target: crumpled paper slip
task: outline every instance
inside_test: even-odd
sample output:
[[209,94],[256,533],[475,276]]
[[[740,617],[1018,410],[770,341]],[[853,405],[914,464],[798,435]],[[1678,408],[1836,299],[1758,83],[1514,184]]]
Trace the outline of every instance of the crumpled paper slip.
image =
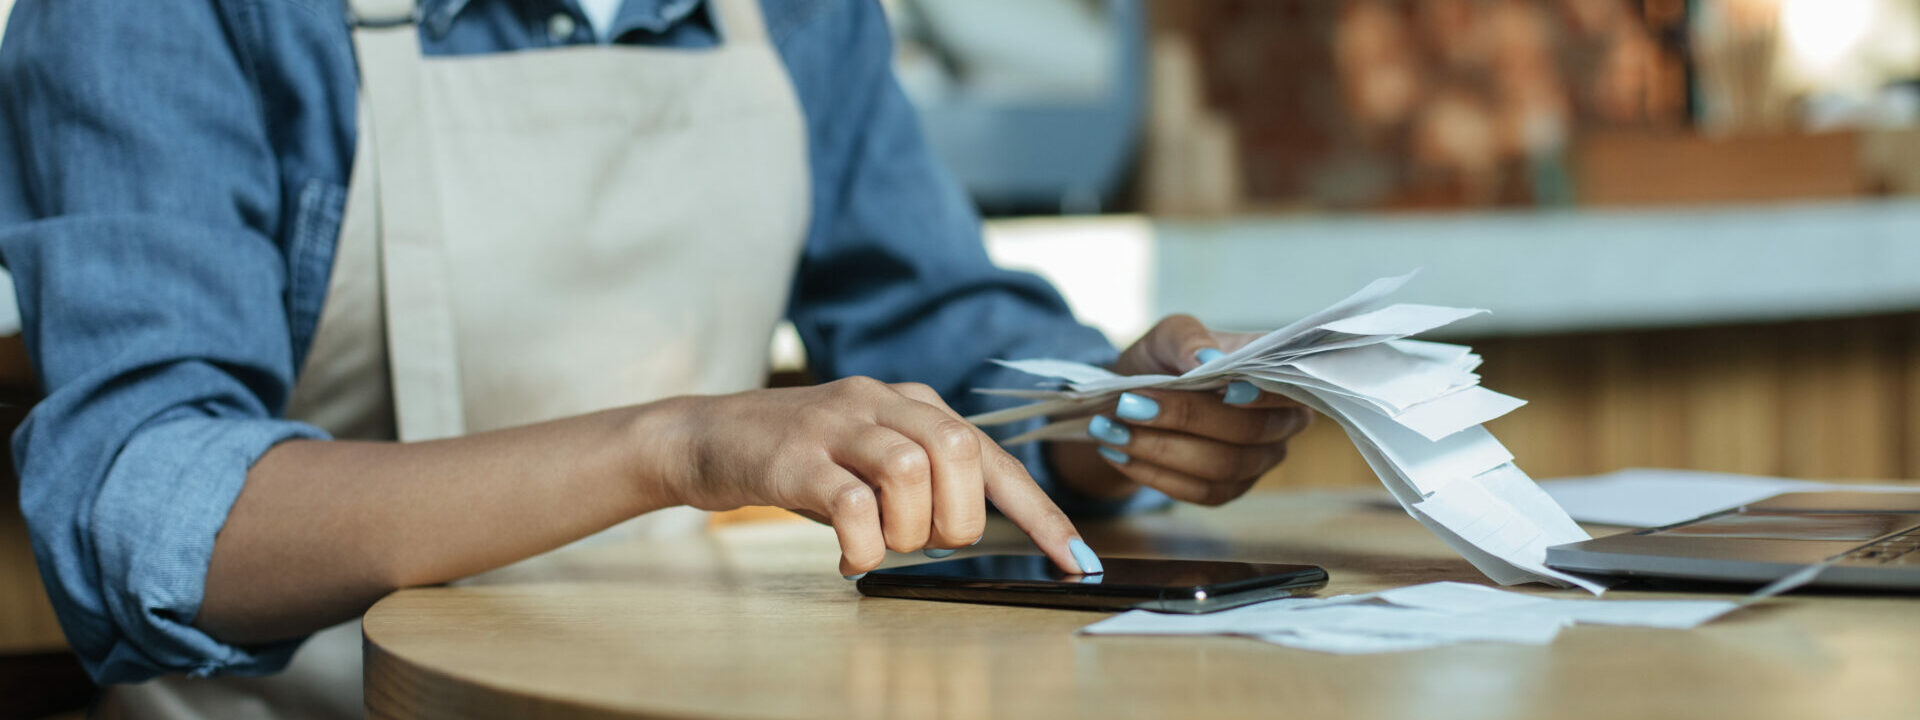
[[[1004,360],[1001,364],[1048,380],[1032,387],[987,389],[980,391],[1034,402],[967,418],[983,427],[1046,416],[1079,416],[1114,402],[1121,393],[1141,389],[1212,390],[1240,380],[1295,400],[1337,421],[1401,506],[1494,581],[1505,584],[1535,581],[1579,586],[1599,595],[1605,585],[1545,567],[1545,548],[1589,537],[1513,463],[1513,456],[1480,425],[1524,405],[1524,401],[1481,387],[1477,370],[1483,359],[1466,346],[1415,340],[1410,337],[1487,311],[1478,309],[1384,302],[1415,274],[1377,280],[1328,308],[1260,337],[1182,375],[1123,376],[1095,366],[1055,359]],[[1051,423],[1005,441],[1010,445],[1039,440],[1090,441],[1082,418]]]
[[1551,642],[1563,628],[1578,624],[1675,629],[1692,629],[1745,605],[1741,602],[1718,600],[1596,600],[1547,598],[1463,583],[1438,582],[1365,594],[1279,600],[1203,615],[1166,614],[1135,610],[1084,627],[1080,632],[1095,635],[1241,635],[1295,648],[1342,654],[1359,654],[1408,651],[1471,642],[1543,645]]

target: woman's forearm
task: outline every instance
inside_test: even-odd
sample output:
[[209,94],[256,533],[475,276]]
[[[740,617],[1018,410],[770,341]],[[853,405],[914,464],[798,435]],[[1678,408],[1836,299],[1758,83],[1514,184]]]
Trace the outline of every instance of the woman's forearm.
[[666,410],[659,405],[622,409],[447,440],[413,443],[291,441],[274,447],[255,464],[215,544],[197,625],[225,641],[246,644],[298,636],[356,616],[394,588],[450,581],[553,549],[634,516],[677,503],[653,469],[675,452],[665,432],[654,432]]
[[791,509],[832,525],[841,546],[840,574],[854,576],[878,567],[887,553],[964,547],[981,537],[989,499],[1066,573],[1100,572],[1097,560],[1073,526],[1014,458],[955,412],[928,386],[849,378],[817,386],[674,398],[640,406],[450,440],[407,444],[294,441],[278,445],[255,464],[216,541],[197,624],[220,639],[242,645],[297,636],[355,616],[394,588],[453,580],[549,550],[640,513],[681,504],[714,511],[759,504]]

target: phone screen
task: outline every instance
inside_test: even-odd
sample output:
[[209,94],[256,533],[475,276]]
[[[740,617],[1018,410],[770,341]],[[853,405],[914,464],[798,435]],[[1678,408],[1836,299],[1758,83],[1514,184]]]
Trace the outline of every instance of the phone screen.
[[1119,558],[1103,558],[1104,574],[1078,575],[1064,573],[1046,557],[1037,555],[993,555],[962,558],[874,571],[858,582],[860,592],[876,596],[1100,609],[1142,608],[1175,612],[1203,612],[1242,605],[1263,600],[1309,593],[1325,585],[1327,573],[1317,566],[1223,561]]

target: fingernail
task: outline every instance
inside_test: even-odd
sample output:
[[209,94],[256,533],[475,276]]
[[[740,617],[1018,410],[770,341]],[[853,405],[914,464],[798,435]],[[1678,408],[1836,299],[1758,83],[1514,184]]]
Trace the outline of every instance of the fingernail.
[[1225,356],[1221,350],[1213,348],[1208,348],[1197,351],[1195,357],[1202,364],[1208,363]]
[[1103,442],[1115,445],[1126,445],[1131,441],[1130,432],[1127,428],[1116,423],[1104,416],[1096,415],[1090,420],[1088,428],[1089,435]]
[[1256,386],[1246,381],[1234,381],[1228,385],[1223,400],[1226,405],[1243,405],[1253,401],[1259,397],[1260,391]]
[[984,539],[984,535],[976,538],[977,539],[968,545],[971,546],[976,546]]
[[868,573],[860,573],[853,575],[844,575],[843,578],[848,581],[856,581],[866,576]]
[[1124,465],[1130,461],[1130,456],[1127,454],[1109,447],[1101,446],[1098,450],[1099,454],[1108,460],[1118,465]]
[[1148,398],[1128,392],[1122,394],[1119,398],[1116,413],[1120,418],[1136,421],[1149,421],[1156,417],[1159,412],[1159,407],[1156,402]]
[[940,559],[948,557],[956,553],[958,549],[943,549],[931,548],[922,550],[923,555],[929,558],[936,559]]
[[1104,569],[1098,557],[1082,539],[1075,537],[1068,542],[1069,548],[1082,574],[1089,575],[1103,573]]

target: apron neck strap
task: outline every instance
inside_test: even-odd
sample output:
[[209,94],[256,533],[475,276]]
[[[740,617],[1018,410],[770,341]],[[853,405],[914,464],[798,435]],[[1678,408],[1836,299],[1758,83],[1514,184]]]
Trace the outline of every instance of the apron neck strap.
[[358,28],[363,27],[382,28],[413,24],[417,22],[419,14],[417,0],[349,0],[347,10],[350,27]]
[[[735,42],[754,43],[766,42],[768,35],[758,0],[707,0],[717,22],[724,43],[731,44]],[[381,28],[418,23],[420,11],[417,0],[348,0],[349,27]]]
[[723,43],[729,45],[737,43],[761,43],[767,41],[768,37],[758,0],[707,0],[717,22]]

